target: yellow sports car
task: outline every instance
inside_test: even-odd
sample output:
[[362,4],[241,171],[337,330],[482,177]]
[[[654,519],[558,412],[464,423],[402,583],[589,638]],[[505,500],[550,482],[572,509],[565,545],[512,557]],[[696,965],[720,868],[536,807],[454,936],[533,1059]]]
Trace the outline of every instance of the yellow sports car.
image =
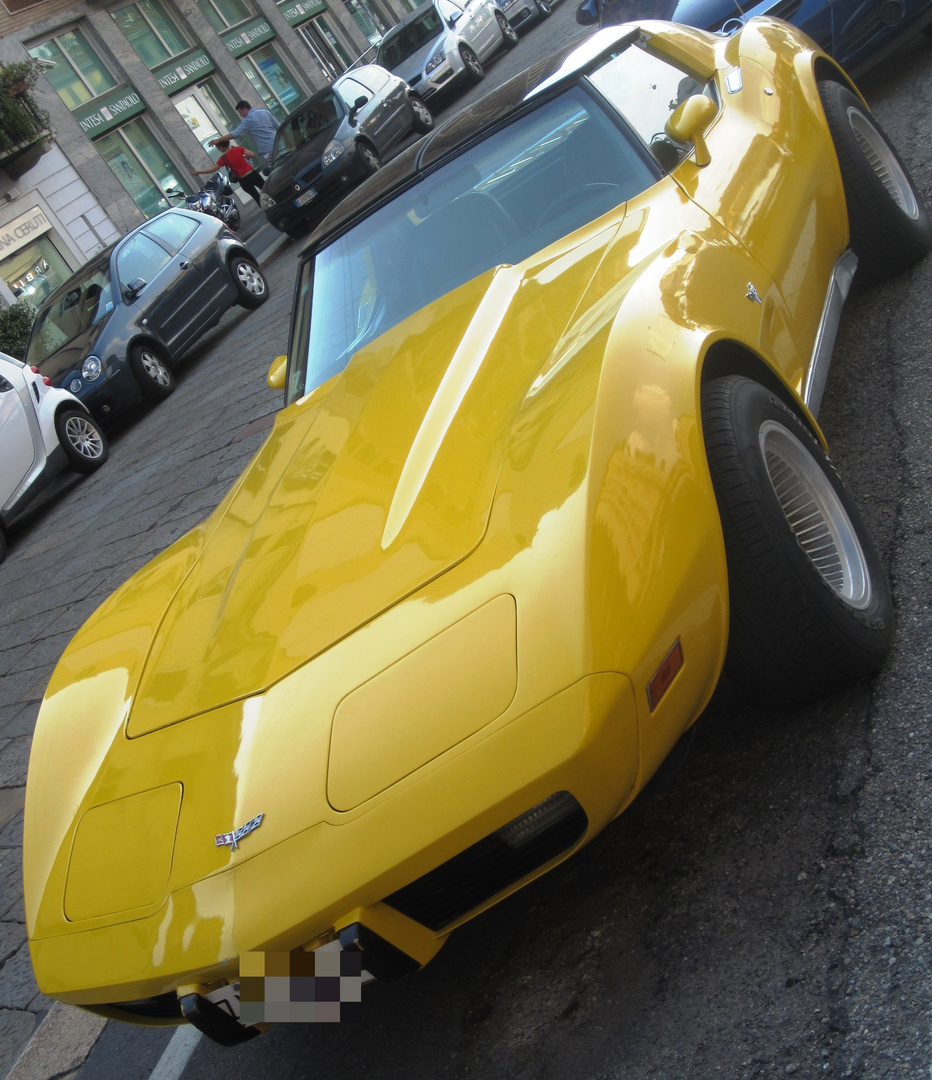
[[883,570],[856,508],[830,464],[816,418],[841,308],[856,270],[870,279],[898,271],[930,248],[930,219],[904,167],[846,75],[793,26],[760,18],[729,39],[659,21],[607,29],[502,87],[385,166],[320,227],[301,257],[289,351],[268,373],[286,397],[270,437],[217,511],[121,587],[79,631],[52,676],[36,730],[28,779],[25,844],[26,915],[34,968],[43,993],[130,1021],[192,1024],[224,1043],[254,1035],[236,994],[247,953],[361,952],[361,969],[384,979],[425,965],[456,927],[572,854],[629,805],[702,712],[723,671],[768,700],[796,701],[834,690],[878,668],[891,644],[892,605]]

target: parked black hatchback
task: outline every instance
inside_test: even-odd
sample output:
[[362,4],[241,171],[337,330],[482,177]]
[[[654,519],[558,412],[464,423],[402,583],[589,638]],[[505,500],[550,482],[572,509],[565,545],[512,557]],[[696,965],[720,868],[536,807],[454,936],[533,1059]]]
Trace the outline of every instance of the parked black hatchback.
[[346,72],[327,89],[316,94],[288,116],[278,130],[273,150],[272,170],[261,193],[261,205],[270,224],[295,238],[309,231],[359,181],[379,168],[384,154],[413,130],[422,134],[434,127],[431,111],[402,78],[376,65],[368,65]]
[[79,398],[97,416],[107,420],[142,400],[160,401],[174,390],[172,367],[187,347],[212,327],[234,303],[253,309],[268,299],[268,285],[252,255],[235,234],[215,218],[178,208],[165,211],[99,254],[50,295],[38,311],[27,346],[25,362]]

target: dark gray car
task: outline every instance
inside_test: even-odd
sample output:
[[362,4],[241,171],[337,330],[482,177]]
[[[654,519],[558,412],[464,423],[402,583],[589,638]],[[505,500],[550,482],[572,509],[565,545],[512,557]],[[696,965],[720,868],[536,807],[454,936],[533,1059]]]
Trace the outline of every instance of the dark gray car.
[[410,90],[405,80],[376,65],[368,65],[346,72],[328,88],[316,94],[286,118],[276,136],[272,158],[272,170],[261,193],[261,205],[270,224],[296,238],[318,222],[354,185],[380,167],[383,155],[413,130],[422,134],[433,127],[433,115],[417,94]]
[[214,325],[234,303],[253,309],[268,299],[268,286],[254,258],[238,237],[216,218],[178,208],[165,211],[99,254],[61,286],[41,305],[28,342],[25,360],[55,385],[71,391],[97,416],[107,420],[142,400],[159,401],[174,390],[172,367],[187,347]]

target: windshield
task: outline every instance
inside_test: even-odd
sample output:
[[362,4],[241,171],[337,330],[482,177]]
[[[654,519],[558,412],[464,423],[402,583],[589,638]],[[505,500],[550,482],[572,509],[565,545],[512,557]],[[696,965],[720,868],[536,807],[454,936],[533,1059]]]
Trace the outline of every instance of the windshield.
[[107,317],[113,309],[109,261],[104,265],[97,264],[89,267],[70,281],[64,291],[57,292],[38,312],[31,333],[27,349],[26,364],[39,366],[60,348],[95,324]]
[[336,96],[330,91],[321,98],[308,103],[302,110],[289,118],[282,124],[276,136],[273,151],[273,162],[278,162],[323,133],[328,132],[334,127],[342,114],[336,102]]
[[428,43],[444,32],[444,25],[436,9],[430,9],[415,20],[405,25],[395,34],[391,34],[384,39],[379,49],[377,60],[379,66],[392,70]]
[[434,300],[493,267],[521,261],[650,186],[660,175],[646,148],[583,88],[577,86],[500,130],[422,180],[317,253],[304,270],[297,306],[310,309],[295,314],[287,399],[295,400],[338,372],[362,346]]

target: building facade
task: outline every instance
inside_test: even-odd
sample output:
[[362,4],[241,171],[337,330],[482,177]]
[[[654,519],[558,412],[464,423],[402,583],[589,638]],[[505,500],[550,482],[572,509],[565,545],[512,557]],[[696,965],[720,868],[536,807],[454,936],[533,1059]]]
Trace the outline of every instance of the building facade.
[[168,191],[194,191],[193,169],[204,169],[217,154],[207,155],[208,140],[238,124],[235,105],[240,99],[270,111],[279,121],[300,102],[370,52],[382,33],[417,5],[415,0],[156,0],[4,0],[0,5],[0,66],[33,58],[43,71],[29,96],[48,114],[50,134],[37,141],[42,156],[0,157],[0,305],[22,296],[37,304],[89,257],[168,205]]

